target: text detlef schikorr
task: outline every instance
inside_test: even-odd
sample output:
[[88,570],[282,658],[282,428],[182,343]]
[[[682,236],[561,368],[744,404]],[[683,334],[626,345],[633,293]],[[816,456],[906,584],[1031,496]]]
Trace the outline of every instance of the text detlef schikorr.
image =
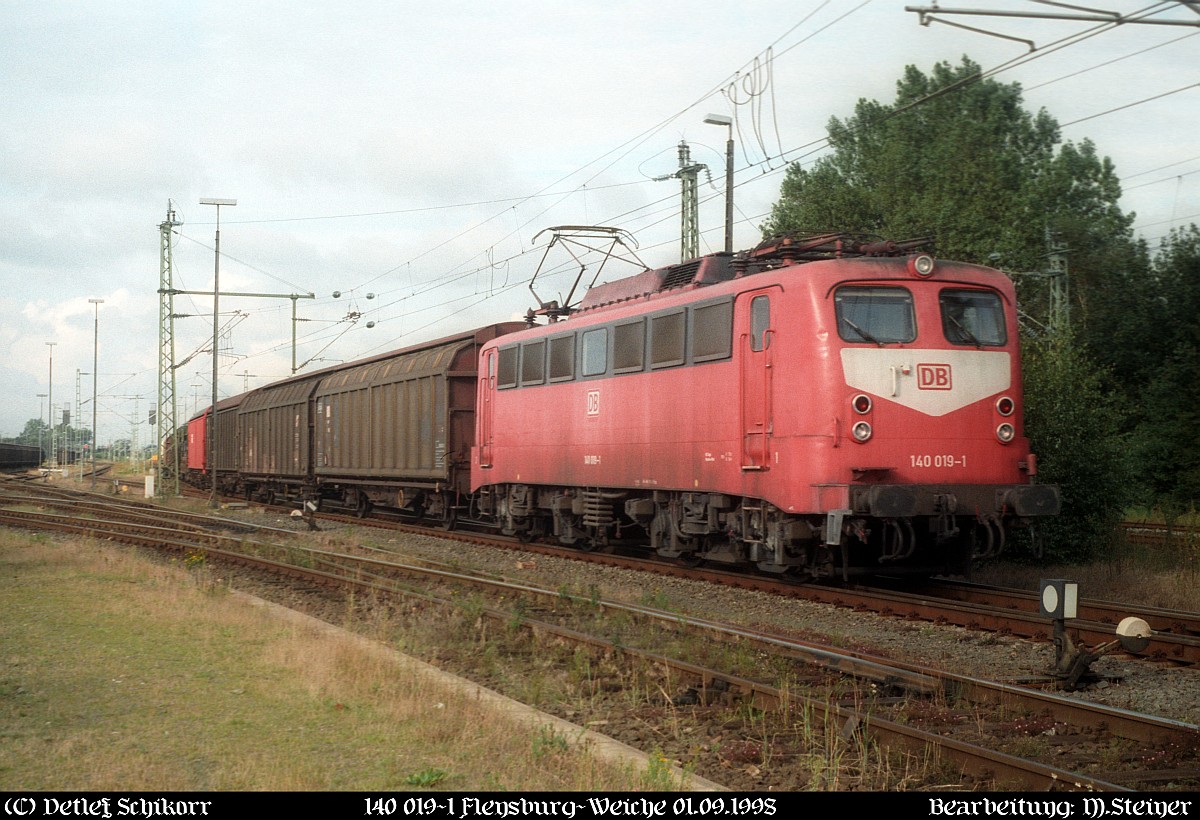
[[214,801],[134,798],[50,798],[16,797],[5,800],[4,809],[6,815],[19,817],[33,815],[44,817],[90,817],[101,818],[124,817],[190,817],[207,816]]

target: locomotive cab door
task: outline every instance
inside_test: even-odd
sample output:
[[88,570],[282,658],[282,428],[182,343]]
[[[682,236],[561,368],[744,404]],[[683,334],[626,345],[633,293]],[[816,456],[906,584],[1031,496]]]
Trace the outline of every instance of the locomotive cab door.
[[493,348],[487,352],[484,363],[482,383],[479,393],[478,426],[479,467],[490,468],[492,463],[497,356],[497,350]]
[[772,432],[772,361],[774,354],[775,329],[772,323],[772,307],[781,291],[777,286],[740,295],[737,309],[739,380],[739,415],[742,440],[741,466],[743,471],[764,471],[769,469],[769,442]]

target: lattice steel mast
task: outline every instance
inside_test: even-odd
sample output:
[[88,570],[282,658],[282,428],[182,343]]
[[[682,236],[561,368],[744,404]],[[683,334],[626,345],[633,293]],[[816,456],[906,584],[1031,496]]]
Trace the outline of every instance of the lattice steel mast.
[[176,385],[175,368],[174,301],[172,253],[172,230],[183,223],[176,218],[173,206],[169,199],[166,220],[160,224],[160,299],[157,410],[158,436],[158,475],[155,487],[156,495],[179,495],[179,446],[172,446],[169,462],[166,447],[167,440],[176,432]]
[[701,169],[708,170],[705,164],[692,164],[690,156],[690,148],[687,143],[681,141],[678,147],[679,157],[679,170],[676,174],[681,181],[681,262],[699,257],[698,198],[698,176]]

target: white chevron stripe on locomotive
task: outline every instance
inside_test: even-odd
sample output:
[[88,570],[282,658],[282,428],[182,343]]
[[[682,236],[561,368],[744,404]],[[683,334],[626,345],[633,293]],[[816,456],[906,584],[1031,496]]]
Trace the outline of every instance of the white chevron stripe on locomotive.
[[927,415],[936,417],[945,415],[987,397],[1009,389],[1011,385],[1011,356],[1009,352],[997,351],[881,348],[877,349],[843,348],[840,352],[845,381],[852,388],[893,401]]

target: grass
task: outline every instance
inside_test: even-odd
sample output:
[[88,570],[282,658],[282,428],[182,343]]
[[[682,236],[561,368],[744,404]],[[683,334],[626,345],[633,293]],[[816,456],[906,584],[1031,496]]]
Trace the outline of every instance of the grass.
[[0,724],[0,790],[314,790],[625,790],[643,788],[647,772],[606,763],[536,727],[526,726],[431,681],[403,671],[357,643],[284,622],[228,593],[206,568],[144,560],[131,551],[91,541],[59,541],[1,530],[0,536]]
[[1194,546],[1189,544],[1176,544],[1165,547],[1153,547],[1135,544],[1123,544],[1112,549],[1109,557],[1087,564],[1029,565],[1000,562],[990,564],[973,571],[972,581],[1037,590],[1041,579],[1064,578],[1078,583],[1080,597],[1117,601],[1135,602],[1139,605],[1200,612],[1200,559]]

